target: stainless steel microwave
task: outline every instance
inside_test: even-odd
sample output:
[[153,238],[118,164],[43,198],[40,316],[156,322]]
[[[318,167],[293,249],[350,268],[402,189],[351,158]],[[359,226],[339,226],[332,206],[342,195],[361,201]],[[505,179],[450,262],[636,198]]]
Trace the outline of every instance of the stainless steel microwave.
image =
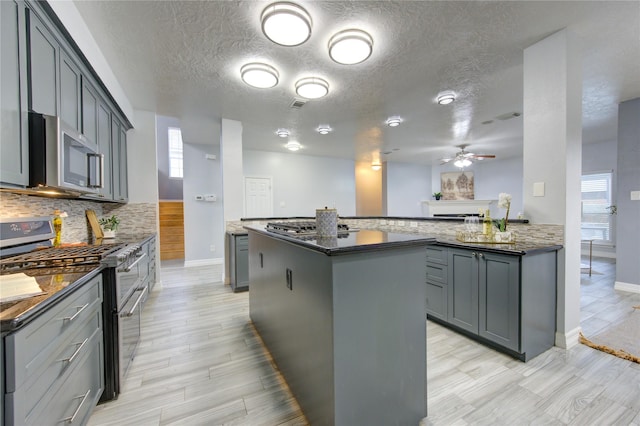
[[104,175],[104,156],[99,153],[97,145],[89,141],[86,137],[67,125],[58,117],[33,112],[29,112],[29,187],[45,195],[67,197],[95,193],[103,187]]

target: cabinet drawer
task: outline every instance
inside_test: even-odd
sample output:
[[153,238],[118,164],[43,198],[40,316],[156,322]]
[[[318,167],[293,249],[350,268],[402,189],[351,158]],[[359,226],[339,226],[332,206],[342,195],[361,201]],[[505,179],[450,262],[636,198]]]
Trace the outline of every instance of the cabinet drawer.
[[442,285],[447,285],[447,266],[440,264],[431,262],[427,262],[426,269],[426,277],[427,281],[432,282],[440,283]]
[[42,363],[45,369],[41,374],[29,378],[28,382],[22,385],[15,391],[14,402],[18,407],[24,407],[22,411],[27,418],[41,400],[46,399],[59,385],[58,381],[63,379],[69,370],[73,370],[76,365],[83,360],[92,349],[91,342],[94,338],[94,334],[100,333],[102,313],[97,300],[89,321],[74,334],[69,341],[65,342],[46,360],[39,360],[40,357],[36,357],[37,362]]
[[236,248],[245,250],[248,249],[248,236],[236,236],[235,238]]
[[75,332],[84,326],[95,313],[91,308],[96,305],[100,306],[102,299],[102,276],[98,275],[66,298],[20,330],[7,336],[5,340],[6,362],[7,366],[6,385],[5,392],[13,392],[19,384],[26,382],[32,376],[40,373],[44,368],[43,362],[58,350],[59,345],[69,341]]
[[432,262],[447,265],[448,259],[447,261],[448,255],[448,248],[434,245],[431,245],[426,247],[427,257],[427,262]]
[[442,285],[437,283],[432,283],[426,282],[427,289],[426,293],[427,297],[426,302],[428,315],[433,316],[446,321],[447,319],[447,294],[448,290],[446,285]]
[[49,425],[74,424],[86,424],[104,388],[103,370],[104,366],[103,353],[102,333],[98,330],[90,341],[90,350],[75,369],[67,376],[59,388],[49,394],[50,398],[44,399],[23,422],[18,420],[18,424]]

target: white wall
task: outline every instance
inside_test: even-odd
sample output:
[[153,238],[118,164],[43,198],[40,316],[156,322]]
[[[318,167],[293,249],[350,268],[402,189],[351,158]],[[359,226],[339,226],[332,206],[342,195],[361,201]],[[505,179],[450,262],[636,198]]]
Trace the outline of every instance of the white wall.
[[432,193],[437,191],[432,191],[432,184],[431,167],[426,165],[386,162],[384,168],[386,178],[383,184],[383,203],[386,210],[386,215],[391,216],[400,216],[417,217],[426,216],[422,201],[430,200]]
[[156,146],[156,114],[148,111],[134,110],[134,115],[136,124],[135,128],[127,132],[127,147],[128,163],[127,165],[128,177],[129,203],[157,203],[158,199],[158,180]]
[[161,116],[157,116],[156,130],[157,134],[157,151],[156,155],[157,161],[157,169],[158,195],[160,200],[183,200],[183,180],[179,179],[169,178],[169,165],[168,142],[168,127],[181,127],[181,123],[179,119],[171,117]]
[[245,150],[243,154],[244,176],[259,176],[272,178],[273,187],[274,217],[295,216],[315,216],[315,209],[326,207],[336,207],[340,216],[355,216],[355,185],[354,164],[352,160],[323,157],[317,157],[295,154]]
[[[224,257],[224,237],[221,170],[219,158],[219,146],[199,144],[184,143],[183,147],[184,161],[185,166],[183,183],[184,199],[185,265],[199,263],[210,263],[215,259],[220,259]],[[195,195],[215,194],[219,197],[217,202],[195,201]],[[218,159],[210,160],[205,158],[205,154],[214,154]],[[215,246],[215,251],[210,250],[211,245]]]

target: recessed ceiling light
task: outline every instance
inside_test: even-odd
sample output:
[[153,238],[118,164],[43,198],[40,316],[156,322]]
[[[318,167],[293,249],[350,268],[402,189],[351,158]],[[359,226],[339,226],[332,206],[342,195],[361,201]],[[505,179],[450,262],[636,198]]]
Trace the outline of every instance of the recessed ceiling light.
[[300,96],[310,99],[316,99],[327,95],[329,88],[329,83],[325,80],[320,78],[314,77],[299,79],[295,84],[296,93]]
[[299,150],[301,148],[301,144],[295,141],[291,141],[286,144],[285,143],[285,148],[287,148],[289,150],[294,152]]
[[348,65],[355,64],[365,61],[372,54],[373,41],[372,37],[364,31],[356,29],[349,29],[337,33],[331,38],[328,45],[329,49],[329,55],[335,62]]
[[436,99],[438,104],[442,105],[446,105],[452,103],[456,98],[455,94],[451,91],[445,91],[447,92],[442,92],[438,94],[437,99]]
[[330,126],[326,125],[321,125],[315,130],[319,133],[323,135],[325,135],[331,132],[332,130],[332,128]]
[[374,171],[376,171],[380,170],[382,166],[381,166],[380,162],[372,162],[371,167]]
[[270,88],[275,86],[278,82],[279,75],[276,69],[269,65],[262,63],[248,63],[241,67],[240,73],[243,81],[250,86],[258,88]]
[[287,129],[283,129],[281,128],[276,131],[276,135],[280,137],[285,138],[289,136],[290,133]]
[[272,41],[277,44],[285,46],[296,46],[301,44],[308,40],[311,34],[312,22],[311,17],[306,10],[296,4],[287,2],[278,2],[267,6],[263,11],[261,16],[262,30],[265,35]]
[[402,121],[403,120],[399,117],[391,117],[387,119],[386,124],[390,127],[396,127],[400,125]]

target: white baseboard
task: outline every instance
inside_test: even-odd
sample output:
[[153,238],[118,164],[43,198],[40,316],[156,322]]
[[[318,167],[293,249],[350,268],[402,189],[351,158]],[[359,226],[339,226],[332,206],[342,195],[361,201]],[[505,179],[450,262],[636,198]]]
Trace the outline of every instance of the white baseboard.
[[224,262],[224,258],[212,258],[214,259],[210,259],[188,260],[190,261],[185,260],[184,265],[184,267],[195,267],[206,266],[223,264]]
[[569,349],[575,346],[579,343],[579,335],[581,331],[581,327],[578,327],[565,333],[556,332],[555,337],[555,346],[565,349]]
[[617,281],[616,281],[614,285],[614,289],[616,290],[634,293],[640,293],[640,285],[638,284],[634,284]]

